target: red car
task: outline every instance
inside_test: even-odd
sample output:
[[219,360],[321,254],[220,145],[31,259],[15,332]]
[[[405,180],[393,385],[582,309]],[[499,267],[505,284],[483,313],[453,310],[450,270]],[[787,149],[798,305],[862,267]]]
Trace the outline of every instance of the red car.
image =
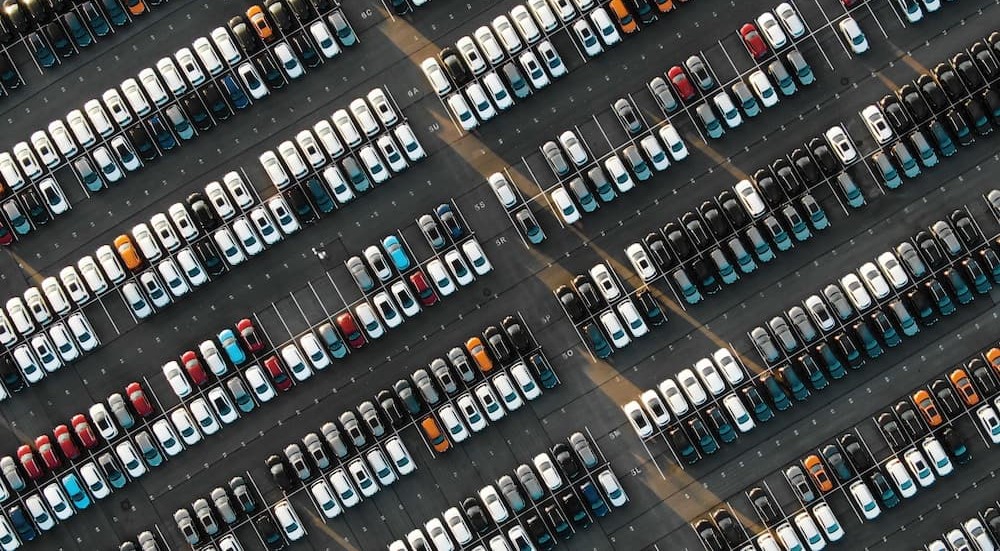
[[692,84],[683,70],[680,66],[674,66],[668,70],[667,76],[682,100],[688,101],[695,97],[695,91]]
[[273,355],[264,360],[264,365],[267,372],[277,389],[282,391],[286,391],[291,388],[292,383],[287,373],[280,363],[276,356]]
[[52,470],[59,468],[62,464],[62,460],[52,443],[48,435],[41,435],[36,438],[35,443],[35,448],[46,467]]
[[143,417],[147,417],[153,413],[153,408],[150,402],[146,396],[139,382],[132,382],[126,388],[126,393],[133,407],[137,414]]
[[428,283],[426,277],[422,271],[417,271],[409,276],[410,281],[417,293],[419,301],[425,306],[430,306],[434,304],[438,301],[438,296]]
[[353,316],[350,312],[346,312],[336,318],[336,322],[342,334],[344,335],[350,346],[356,349],[360,348],[366,344],[366,339],[360,330]]
[[0,220],[0,245],[10,245],[13,241],[13,234],[6,225]]
[[56,440],[62,453],[67,459],[72,460],[80,456],[80,451],[73,439],[70,429],[65,425],[59,425],[52,430]]
[[742,26],[739,32],[748,50],[754,59],[761,59],[768,53],[768,49],[757,29],[753,24],[748,23]]
[[93,448],[98,444],[98,440],[87,419],[83,414],[77,414],[71,418],[71,424],[78,439],[86,449]]
[[30,446],[26,445],[23,445],[18,448],[17,453],[18,460],[28,477],[33,480],[37,480],[43,476],[43,472],[36,459]]
[[181,363],[193,383],[199,386],[207,382],[208,378],[206,373],[197,355],[194,351],[186,351],[181,357]]
[[853,7],[858,1],[859,0],[841,0],[842,4],[847,8]]
[[263,349],[264,344],[258,336],[255,328],[250,319],[243,319],[236,323],[237,330],[247,348],[252,352],[258,352]]

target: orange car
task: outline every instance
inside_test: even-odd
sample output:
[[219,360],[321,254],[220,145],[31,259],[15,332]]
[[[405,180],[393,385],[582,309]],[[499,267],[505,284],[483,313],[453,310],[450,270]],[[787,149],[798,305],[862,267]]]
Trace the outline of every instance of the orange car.
[[464,344],[467,350],[473,358],[479,368],[484,374],[490,372],[493,368],[493,363],[487,352],[483,343],[479,337],[472,337]]
[[980,399],[967,374],[963,369],[956,369],[950,373],[949,378],[952,383],[963,400],[969,406],[973,406],[979,403]]
[[931,427],[935,427],[941,424],[943,420],[939,413],[937,408],[930,395],[926,390],[920,390],[912,395],[912,401],[922,413],[925,419]]
[[113,241],[118,254],[128,269],[135,271],[141,268],[143,261],[132,241],[128,235],[122,234]]
[[252,26],[262,40],[267,41],[273,37],[273,31],[263,11],[260,6],[254,5],[249,8],[246,12],[246,16],[250,21]]
[[125,4],[130,14],[134,16],[140,15],[146,12],[146,6],[143,0],[125,0]]
[[803,461],[803,465],[818,487],[823,492],[827,492],[833,489],[832,483],[827,474],[823,465],[816,454],[807,456]]
[[625,33],[633,33],[639,30],[634,17],[625,5],[624,0],[612,0],[608,5],[617,20],[618,24]]
[[1000,348],[991,348],[986,354],[985,356],[987,360],[993,367],[996,372],[1000,375]]
[[655,5],[661,13],[665,13],[673,9],[674,6],[672,0],[654,0]]
[[450,448],[450,442],[441,431],[437,423],[433,417],[428,416],[420,422],[420,425],[435,451],[442,453],[446,451]]

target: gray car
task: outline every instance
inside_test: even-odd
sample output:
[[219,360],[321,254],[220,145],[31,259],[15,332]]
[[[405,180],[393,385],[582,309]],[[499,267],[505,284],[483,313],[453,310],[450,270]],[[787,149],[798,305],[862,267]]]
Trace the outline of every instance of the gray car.
[[213,515],[207,500],[203,498],[195,500],[192,504],[192,511],[204,533],[209,536],[212,536],[219,532],[219,527]]
[[791,352],[798,348],[799,344],[792,333],[786,321],[779,316],[775,316],[767,323],[774,336],[782,345],[786,351]]
[[661,77],[654,77],[649,83],[649,87],[652,94],[660,106],[665,112],[669,113],[675,110],[679,106],[666,81]]
[[283,451],[288,463],[297,476],[300,480],[308,480],[312,475],[311,471],[303,453],[302,454],[301,447],[297,444],[293,443],[286,446]]
[[355,414],[350,411],[345,411],[339,418],[340,424],[355,447],[360,448],[365,445],[366,439]]
[[815,327],[808,317],[803,308],[796,306],[788,310],[787,315],[790,322],[795,326],[803,340],[808,343],[813,341],[817,336],[817,332]]
[[348,259],[346,264],[349,271],[359,287],[365,292],[374,288],[374,281],[368,271],[362,259],[358,256],[353,256]]
[[330,461],[322,445],[322,441],[316,432],[306,434],[302,439],[302,443],[306,450],[306,453],[319,470],[324,470],[330,466]]
[[563,153],[555,141],[550,141],[544,143],[541,149],[545,159],[556,176],[563,176],[569,173],[569,166]]
[[348,454],[348,448],[341,437],[340,432],[336,425],[330,421],[321,426],[320,431],[325,442],[334,455],[339,458],[345,458]]
[[425,403],[432,406],[438,403],[440,397],[432,382],[429,374],[423,369],[419,369],[413,373],[412,378],[414,385],[420,393]]
[[436,358],[430,363],[430,368],[435,378],[446,394],[451,394],[457,391],[457,385],[446,363],[441,358]]
[[794,491],[796,492],[803,502],[807,503],[813,501],[816,497],[812,488],[809,484],[801,468],[797,464],[786,469],[785,473]]
[[15,461],[9,456],[5,456],[0,461],[0,471],[2,471],[4,478],[8,485],[15,491],[20,491],[25,487],[25,483],[18,470]]
[[423,410],[422,406],[413,391],[412,387],[408,381],[402,379],[393,384],[393,389],[397,396],[411,415],[417,415]]
[[926,272],[927,268],[916,249],[910,242],[902,242],[896,248],[896,253],[898,257],[914,277],[918,278],[923,276]]
[[640,181],[649,179],[652,174],[645,160],[635,145],[629,145],[622,151],[624,159],[628,162],[628,166]]
[[954,232],[949,224],[943,220],[939,220],[931,226],[931,230],[935,236],[949,254],[956,257],[962,253],[962,246]]
[[237,476],[232,478],[229,482],[229,486],[232,493],[243,512],[249,514],[253,512],[257,509],[256,501],[251,492],[249,487],[242,477]]
[[838,316],[843,320],[850,318],[853,314],[853,309],[841,290],[836,285],[830,284],[823,289],[823,294],[829,303],[837,312]]
[[614,102],[613,109],[622,122],[626,129],[633,134],[637,134],[642,130],[643,126],[636,114],[630,102],[624,98],[620,98]]
[[159,551],[159,547],[153,534],[149,530],[138,533],[137,539],[141,551]]
[[458,347],[453,347],[448,353],[448,358],[451,364],[460,375],[464,381],[469,382],[473,381],[475,377],[475,372],[472,368],[467,356],[462,348]]
[[358,411],[370,432],[375,438],[379,438],[385,434],[385,427],[378,415],[377,411],[374,405],[371,401],[365,401],[358,405]]
[[516,474],[521,483],[522,487],[526,490],[530,498],[534,501],[540,500],[544,495],[544,491],[533,470],[527,465],[523,464],[516,468]]
[[569,438],[569,442],[571,446],[582,461],[585,467],[592,468],[599,462],[588,440],[584,434],[580,432],[575,432]]
[[697,85],[704,90],[709,90],[715,85],[714,81],[706,65],[698,56],[692,55],[685,62],[685,66]]
[[231,524],[235,522],[237,518],[228,494],[225,489],[221,487],[217,487],[209,494],[215,509],[219,514],[223,522],[227,524]]
[[123,397],[120,394],[116,393],[109,396],[107,401],[109,406],[109,408],[120,426],[126,430],[131,429],[135,422],[133,417],[128,410]]
[[434,249],[441,249],[446,245],[446,241],[441,233],[437,223],[432,216],[428,214],[425,214],[418,219],[418,225],[428,241]]
[[761,327],[756,327],[751,331],[750,336],[767,362],[772,363],[780,358],[780,354],[766,330]]
[[226,385],[234,400],[238,408],[245,413],[252,411],[255,407],[255,403],[247,391],[241,379],[234,377],[226,381]]
[[200,538],[197,528],[195,526],[190,513],[187,509],[182,508],[175,511],[173,518],[178,529],[182,534],[187,542],[193,546],[199,544]]
[[510,475],[504,475],[497,480],[497,485],[500,492],[512,510],[517,511],[522,510],[526,504],[523,496],[520,490],[514,480]]

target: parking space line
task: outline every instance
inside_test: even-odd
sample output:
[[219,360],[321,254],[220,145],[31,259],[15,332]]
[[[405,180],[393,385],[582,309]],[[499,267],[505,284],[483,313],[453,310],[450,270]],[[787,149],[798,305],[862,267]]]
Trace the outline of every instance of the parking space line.
[[555,206],[552,202],[546,190],[542,187],[526,159],[523,155],[521,159],[531,179],[539,190],[541,195],[545,197],[546,203],[551,211],[556,215],[555,218],[561,228],[565,228],[565,223],[564,225],[562,214]]
[[[867,9],[878,26],[883,35],[883,38],[888,38],[888,35],[880,21],[871,7],[871,1],[866,1],[862,3]],[[896,10],[891,1],[889,1],[890,8],[897,18],[901,28],[905,28],[906,26],[899,14]]]
[[[830,18],[826,11],[823,7],[819,0],[813,0],[826,21],[825,27],[827,27],[834,31],[837,35],[837,41],[841,46],[849,60],[854,58],[852,54],[844,43],[838,27]],[[846,8],[843,8],[845,16],[849,13]],[[839,19],[839,17],[835,19]]]
[[[837,71],[828,56],[825,50],[826,50],[818,40],[817,35],[820,30],[824,30],[828,28],[836,34],[837,30],[831,28],[829,19],[827,17],[827,25],[817,29],[812,29],[806,18],[802,14],[795,2],[795,0],[788,0],[806,29],[806,36],[812,39],[816,46],[818,51],[822,54],[828,65],[831,71]],[[824,11],[824,18],[826,15]]]

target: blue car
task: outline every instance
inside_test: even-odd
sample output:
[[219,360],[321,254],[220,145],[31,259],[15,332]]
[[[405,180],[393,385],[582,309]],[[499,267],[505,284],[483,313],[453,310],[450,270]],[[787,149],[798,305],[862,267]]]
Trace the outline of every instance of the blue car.
[[614,352],[607,340],[602,331],[598,328],[596,324],[591,323],[586,326],[584,330],[597,357],[603,359],[608,357]]
[[587,502],[593,515],[600,517],[606,516],[609,512],[607,505],[594,485],[590,482],[586,482],[580,486],[580,491],[584,498]]
[[81,8],[87,23],[96,36],[101,37],[105,36],[111,31],[107,21],[101,12],[93,4],[85,5],[81,7]]
[[91,501],[88,495],[84,490],[75,473],[70,473],[62,477],[61,482],[67,494],[75,507],[79,510],[85,509],[90,505]]
[[154,115],[148,119],[148,123],[159,145],[161,150],[166,151],[174,148],[177,144],[176,140],[168,129],[163,120],[159,115]]
[[459,220],[448,203],[444,203],[435,208],[435,213],[438,219],[441,223],[448,231],[452,237],[457,240],[464,235],[464,230]]
[[398,271],[403,272],[410,267],[411,262],[399,239],[395,235],[391,235],[384,238],[381,243],[383,248],[387,253]]
[[85,28],[82,22],[74,12],[67,12],[62,18],[76,45],[81,48],[88,46],[94,41]]
[[239,343],[234,332],[230,329],[225,329],[218,334],[218,339],[222,346],[231,363],[237,366],[243,364],[246,360],[246,355]]
[[122,26],[128,23],[128,18],[121,6],[118,0],[101,0],[109,17],[115,26]]
[[27,41],[29,48],[39,65],[45,68],[52,67],[56,62],[56,58],[52,51],[39,35],[38,33],[33,33],[27,37]]
[[222,79],[223,86],[229,97],[233,106],[238,110],[242,110],[249,106],[250,102],[248,97],[244,91],[239,85],[231,74],[226,74]]

